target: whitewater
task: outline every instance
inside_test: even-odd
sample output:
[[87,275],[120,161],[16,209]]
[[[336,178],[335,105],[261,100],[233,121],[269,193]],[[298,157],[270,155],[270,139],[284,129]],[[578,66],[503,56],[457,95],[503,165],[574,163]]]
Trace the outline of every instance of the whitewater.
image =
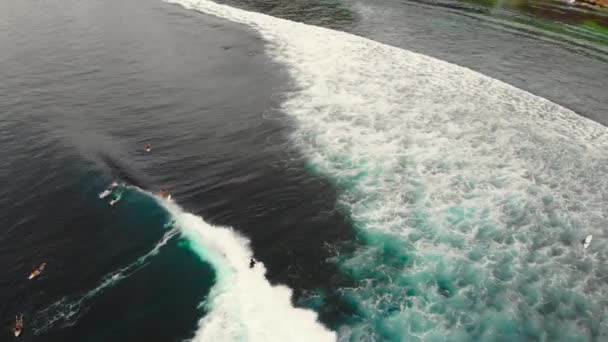
[[[245,24],[257,30],[266,39],[268,53],[288,67],[296,86],[283,104],[284,112],[296,119],[293,141],[305,155],[313,172],[332,180],[341,193],[340,205],[350,216],[363,243],[353,253],[337,253],[333,261],[358,284],[354,287],[336,289],[344,300],[354,305],[357,313],[336,327],[340,340],[470,341],[475,340],[606,340],[608,336],[608,268],[606,243],[608,177],[608,136],[606,128],[556,104],[470,70],[449,63],[342,32],[297,23],[202,0],[173,0],[184,7]],[[588,234],[595,235],[591,247],[584,251],[580,242]]]
[[293,307],[292,302],[292,291],[287,287],[279,285],[272,286],[265,277],[266,270],[263,263],[257,262],[253,268],[249,268],[249,262],[253,255],[249,246],[249,241],[230,228],[213,226],[207,223],[199,216],[186,212],[173,201],[159,200],[160,204],[171,214],[174,226],[179,228],[184,237],[189,240],[189,247],[203,260],[211,264],[216,272],[215,283],[203,305],[208,309],[208,313],[201,319],[193,341],[336,341],[336,335],[317,321],[317,316],[314,311]]

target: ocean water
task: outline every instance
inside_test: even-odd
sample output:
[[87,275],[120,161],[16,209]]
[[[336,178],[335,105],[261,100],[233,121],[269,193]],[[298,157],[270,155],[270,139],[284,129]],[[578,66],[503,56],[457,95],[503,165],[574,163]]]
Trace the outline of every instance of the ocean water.
[[[25,315],[24,340],[41,341],[335,341],[601,341],[608,338],[606,233],[607,114],[606,17],[602,12],[555,2],[497,4],[468,2],[213,2],[204,0],[142,1],[91,1],[1,2],[1,68],[0,105],[2,200],[0,243],[0,298],[3,326],[10,327],[17,312]],[[129,183],[123,199],[113,208],[97,196],[114,180]],[[43,260],[50,264],[39,280],[27,281],[27,274]],[[170,188],[174,201],[165,201],[154,194],[162,187]],[[588,234],[595,236],[589,249],[582,249],[581,240]],[[153,144],[150,155],[141,150],[145,143]],[[250,257],[259,262],[250,270]]]

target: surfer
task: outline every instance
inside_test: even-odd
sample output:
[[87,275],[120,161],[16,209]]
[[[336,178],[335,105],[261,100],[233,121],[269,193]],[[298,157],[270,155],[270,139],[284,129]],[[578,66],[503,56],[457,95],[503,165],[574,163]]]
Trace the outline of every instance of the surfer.
[[101,193],[99,194],[99,198],[102,199],[106,197],[112,193],[118,186],[119,188],[119,184],[115,182],[113,182],[110,186]]
[[40,266],[29,275],[28,279],[33,279],[39,276],[45,268],[47,264],[46,262],[43,262]]
[[249,268],[251,269],[255,266],[256,262],[253,258],[250,258]]
[[166,188],[161,188],[159,193],[162,198],[167,199],[171,199],[171,196]]
[[110,187],[100,194],[99,197],[103,199],[104,198],[108,196],[110,196],[111,200],[109,204],[113,206],[115,204],[122,199],[122,194],[125,188],[125,184],[124,183],[120,184],[116,182],[113,182]]
[[144,148],[147,153],[151,152],[151,145],[148,143],[146,143]]
[[14,331],[14,335],[15,337],[19,337],[23,330],[23,316],[22,314],[18,314],[16,317]]

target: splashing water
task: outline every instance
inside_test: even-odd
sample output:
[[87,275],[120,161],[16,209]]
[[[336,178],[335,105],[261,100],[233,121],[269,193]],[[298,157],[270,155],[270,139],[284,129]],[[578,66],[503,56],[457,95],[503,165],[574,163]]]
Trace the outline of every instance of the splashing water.
[[189,247],[204,260],[212,265],[216,272],[216,281],[207,300],[203,303],[210,311],[202,319],[193,341],[332,341],[336,339],[335,333],[328,330],[317,321],[316,314],[312,311],[293,307],[291,300],[291,290],[284,286],[272,286],[265,277],[265,266],[258,261],[253,269],[249,269],[249,261],[252,256],[248,241],[230,228],[216,227],[208,224],[200,217],[184,211],[172,201],[158,200],[172,215],[176,226],[190,242]]
[[[608,261],[608,252],[602,247],[606,239],[608,192],[608,136],[606,128],[548,101],[461,67],[341,32],[296,23],[201,0],[175,0],[178,4],[255,27],[263,35],[274,58],[288,66],[297,86],[282,108],[298,121],[293,140],[308,158],[312,170],[333,180],[342,193],[340,203],[350,215],[363,243],[353,252],[336,255],[335,262],[356,281],[357,287],[337,289],[343,300],[353,304],[356,312],[338,326],[340,340],[468,341],[473,340],[608,340]],[[597,238],[588,250],[583,250],[580,241],[588,233]]]

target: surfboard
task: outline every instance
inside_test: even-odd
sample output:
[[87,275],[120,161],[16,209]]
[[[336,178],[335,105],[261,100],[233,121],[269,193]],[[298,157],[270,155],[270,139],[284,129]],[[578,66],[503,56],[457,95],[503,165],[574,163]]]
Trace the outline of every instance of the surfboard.
[[111,194],[111,190],[105,189],[107,190],[105,190],[99,194],[99,198],[102,199],[106,197]]
[[593,237],[592,235],[589,235],[584,239],[583,244],[583,248],[586,249],[588,248],[591,242]]
[[118,183],[114,182],[113,182],[110,187],[106,189],[102,192],[99,194],[99,198],[102,199],[106,197],[111,194],[116,187],[118,187]]
[[19,315],[15,317],[17,318],[16,319],[14,331],[14,335],[15,337],[19,337],[23,330],[23,315]]

